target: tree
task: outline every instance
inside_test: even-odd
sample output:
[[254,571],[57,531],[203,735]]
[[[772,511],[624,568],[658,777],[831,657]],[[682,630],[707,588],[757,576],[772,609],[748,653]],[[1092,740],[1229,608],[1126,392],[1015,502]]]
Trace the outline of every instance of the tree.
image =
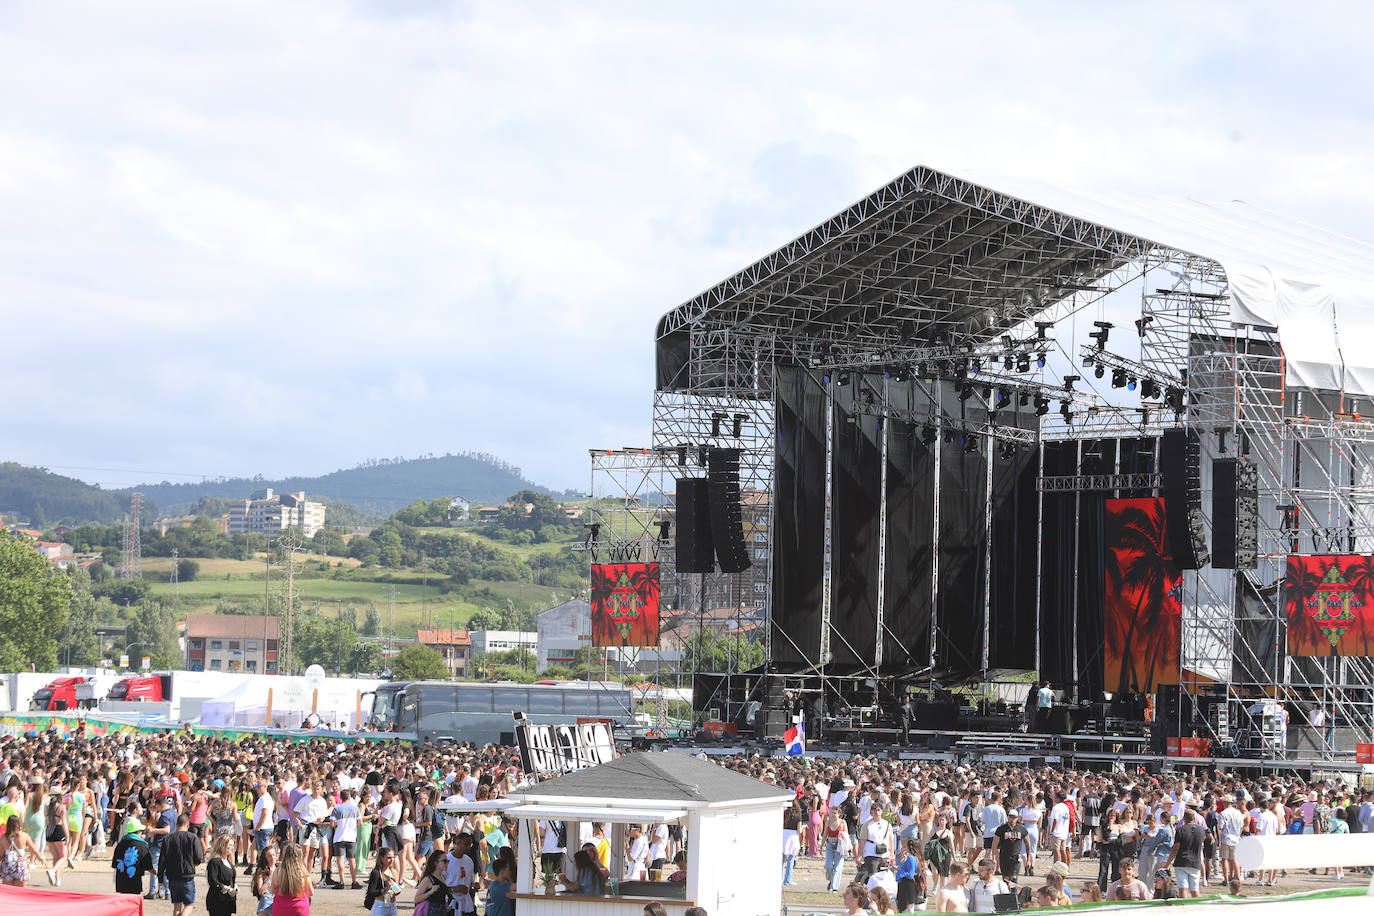
[[16,672],[26,670],[51,670],[57,666],[57,643],[53,636],[65,623],[71,601],[71,584],[67,576],[53,569],[45,559],[24,543],[0,533],[0,671]]
[[400,680],[419,680],[448,679],[449,672],[440,653],[430,647],[419,644],[408,646],[400,652],[394,666],[394,676]]
[[182,659],[178,649],[174,613],[169,606],[154,600],[146,600],[136,608],[126,630],[127,643],[142,643],[141,653],[149,656],[151,665],[158,668],[182,667]]
[[179,582],[189,582],[194,581],[200,570],[200,565],[197,561],[190,559],[180,559],[177,563],[177,577]]
[[379,613],[374,602],[369,602],[369,607],[365,613],[364,620],[361,630],[362,635],[367,636],[375,636],[379,635],[381,627],[381,622]]
[[95,633],[98,601],[92,594],[90,577],[84,570],[74,569],[70,574],[71,592],[69,611],[63,626],[51,635],[58,641],[60,662],[65,665],[93,666],[99,663],[100,643]]
[[711,630],[700,630],[687,641],[684,647],[684,655],[681,663],[684,670],[720,673],[745,671],[763,664],[765,652],[762,644],[743,635],[718,633]]
[[495,609],[489,608],[480,608],[468,618],[467,628],[471,631],[501,630],[501,613]]
[[353,649],[357,642],[357,632],[343,620],[330,620],[317,614],[302,614],[295,622],[293,637],[293,654],[303,668],[317,663],[326,669],[341,673],[352,657]]
[[380,670],[382,662],[380,648],[376,643],[364,642],[359,641],[353,648],[349,662],[352,673],[359,674],[374,674]]

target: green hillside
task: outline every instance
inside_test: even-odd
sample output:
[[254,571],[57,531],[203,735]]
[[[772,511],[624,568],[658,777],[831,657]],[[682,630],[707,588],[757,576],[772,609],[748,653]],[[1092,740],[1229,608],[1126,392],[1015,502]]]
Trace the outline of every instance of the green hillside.
[[12,462],[0,462],[0,514],[15,514],[29,519],[34,526],[42,528],[56,523],[90,521],[108,525],[118,522],[129,507],[129,494],[108,491],[76,479],[52,473],[44,469],[23,466]]
[[411,459],[382,459],[317,477],[291,477],[283,479],[240,478],[176,484],[165,482],[134,487],[169,512],[192,505],[202,497],[243,498],[253,491],[269,486],[279,492],[305,491],[309,495],[350,503],[370,515],[384,517],[420,498],[430,500],[443,496],[463,496],[477,504],[499,504],[520,489],[547,490],[525,480],[518,469],[490,455],[467,454]]

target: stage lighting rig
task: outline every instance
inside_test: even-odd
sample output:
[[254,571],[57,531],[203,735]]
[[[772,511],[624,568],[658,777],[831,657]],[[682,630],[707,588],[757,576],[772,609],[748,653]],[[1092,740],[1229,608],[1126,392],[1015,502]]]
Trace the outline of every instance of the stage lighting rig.
[[1091,363],[1094,367],[1094,375],[1101,378],[1107,369],[1111,370],[1111,384],[1113,388],[1125,388],[1130,391],[1139,390],[1143,399],[1150,400],[1158,397],[1161,391],[1169,387],[1186,388],[1186,382],[1182,378],[1155,371],[1141,363],[1086,344],[1080,348],[1080,356],[1085,365]]
[[1048,321],[1037,321],[1034,323],[1036,330],[1036,339],[1040,341],[1047,340],[1046,331],[1054,327],[1054,322]]
[[1047,357],[1047,352],[1042,350],[1037,353],[1036,360],[1036,364],[1037,368],[1045,368]]
[[1087,335],[1096,342],[1096,348],[1099,352],[1104,349],[1107,342],[1110,330],[1114,327],[1113,323],[1102,321],[1093,321],[1094,327],[1098,329]]

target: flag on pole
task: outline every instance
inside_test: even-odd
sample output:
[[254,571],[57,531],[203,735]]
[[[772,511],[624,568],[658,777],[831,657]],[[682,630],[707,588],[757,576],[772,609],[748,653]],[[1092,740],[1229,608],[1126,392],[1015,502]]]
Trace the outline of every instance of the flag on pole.
[[805,739],[804,716],[800,716],[792,728],[785,731],[783,735],[787,756],[802,756],[805,752]]

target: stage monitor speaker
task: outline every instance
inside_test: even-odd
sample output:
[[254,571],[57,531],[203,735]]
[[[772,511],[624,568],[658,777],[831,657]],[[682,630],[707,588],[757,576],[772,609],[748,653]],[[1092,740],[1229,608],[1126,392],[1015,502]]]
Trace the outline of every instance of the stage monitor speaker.
[[1237,504],[1237,458],[1221,458],[1213,461],[1212,511],[1212,566],[1216,569],[1234,569],[1236,564]]
[[1043,730],[1051,734],[1065,735],[1073,733],[1070,717],[1070,708],[1065,706],[1057,706],[1051,708],[1045,718]]
[[1209,561],[1201,510],[1200,448],[1197,436],[1181,428],[1165,429],[1160,446],[1160,463],[1161,485],[1165,506],[1167,542],[1175,565],[1181,569],[1200,569]]
[[785,731],[792,726],[791,716],[788,710],[782,709],[765,709],[760,711],[759,716],[762,725],[756,728],[763,738],[781,740]]
[[710,526],[717,562],[723,573],[737,573],[748,569],[751,564],[744,537],[739,477],[740,449],[711,447],[708,454],[708,471],[710,506]]
[[1047,759],[1043,756],[1031,756],[1028,760],[1028,768],[1032,770],[1044,769],[1047,765]]
[[952,745],[952,737],[947,734],[936,734],[929,736],[927,743],[927,749],[931,751],[948,751]]
[[707,478],[681,478],[676,480],[676,568],[679,573],[714,573],[714,550],[710,514],[709,484]]

